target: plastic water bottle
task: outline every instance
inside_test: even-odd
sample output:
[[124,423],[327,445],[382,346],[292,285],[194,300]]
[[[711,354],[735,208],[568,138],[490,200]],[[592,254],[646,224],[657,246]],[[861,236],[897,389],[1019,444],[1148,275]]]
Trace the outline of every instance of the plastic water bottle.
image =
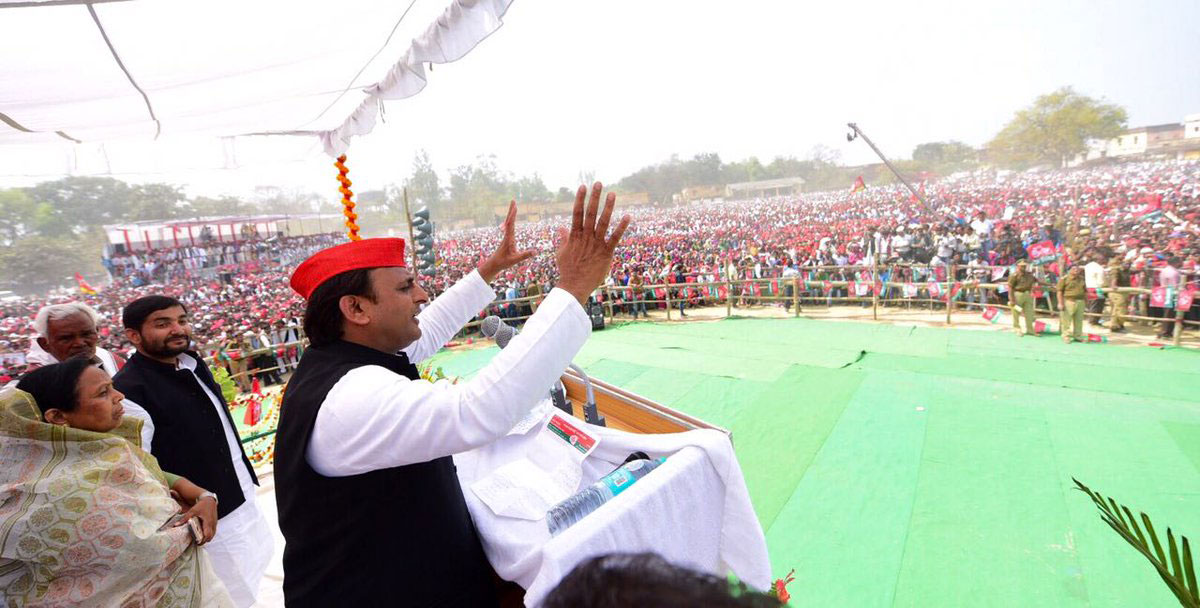
[[638,480],[659,466],[665,459],[640,459],[627,462],[588,487],[569,497],[552,508],[547,514],[546,520],[551,536],[555,536],[563,530],[569,527],[632,485]]

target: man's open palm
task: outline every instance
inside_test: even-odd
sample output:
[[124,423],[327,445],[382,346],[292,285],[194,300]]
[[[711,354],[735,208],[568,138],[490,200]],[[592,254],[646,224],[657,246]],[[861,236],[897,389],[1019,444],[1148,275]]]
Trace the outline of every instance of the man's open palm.
[[630,222],[630,216],[624,215],[609,237],[608,230],[615,202],[615,194],[610,192],[605,199],[603,210],[599,210],[603,185],[597,181],[592,188],[590,198],[586,186],[581,185],[577,191],[570,231],[566,233],[556,255],[560,278],[559,286],[573,294],[583,304],[592,290],[602,282],[610,269],[614,251]]

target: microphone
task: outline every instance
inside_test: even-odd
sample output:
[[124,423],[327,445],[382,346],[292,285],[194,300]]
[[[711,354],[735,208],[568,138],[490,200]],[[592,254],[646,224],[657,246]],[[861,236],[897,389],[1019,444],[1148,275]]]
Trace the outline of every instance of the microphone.
[[495,315],[490,315],[483,320],[480,329],[482,335],[486,338],[494,338],[498,346],[502,349],[506,347],[513,337],[519,333],[517,329],[507,324],[499,317]]
[[[490,315],[483,320],[481,327],[481,332],[484,337],[494,338],[498,347],[503,349],[510,343],[513,337],[519,334],[519,330],[507,324],[499,317],[495,315]],[[585,422],[599,426],[606,426],[605,418],[598,412],[593,389],[589,376],[580,368],[572,363],[567,366],[577,373],[583,380],[586,393],[586,402],[584,408]],[[571,413],[570,407],[565,398],[565,391],[560,380],[551,390],[551,398],[555,405],[567,413]]]
[[489,315],[483,321],[480,330],[483,337],[490,338],[494,336],[499,326],[503,324],[503,322],[497,315]]

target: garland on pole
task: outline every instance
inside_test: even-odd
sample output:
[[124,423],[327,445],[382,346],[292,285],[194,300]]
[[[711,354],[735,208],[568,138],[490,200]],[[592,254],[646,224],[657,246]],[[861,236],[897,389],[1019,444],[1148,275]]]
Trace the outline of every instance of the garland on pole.
[[337,179],[340,182],[339,191],[342,195],[343,212],[346,218],[345,226],[348,228],[347,236],[352,241],[362,240],[358,233],[360,228],[356,222],[358,215],[354,212],[355,204],[352,199],[353,193],[350,189],[352,182],[346,177],[348,173],[348,169],[345,163],[346,159],[346,155],[340,155],[334,164],[339,172]]

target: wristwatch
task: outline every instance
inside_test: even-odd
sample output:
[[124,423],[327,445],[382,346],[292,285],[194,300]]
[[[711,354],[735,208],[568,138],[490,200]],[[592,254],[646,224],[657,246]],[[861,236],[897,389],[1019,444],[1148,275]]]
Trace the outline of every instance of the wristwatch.
[[211,498],[214,502],[214,504],[219,504],[218,498],[216,494],[210,491],[204,491],[198,496],[196,503],[201,499],[207,498]]

